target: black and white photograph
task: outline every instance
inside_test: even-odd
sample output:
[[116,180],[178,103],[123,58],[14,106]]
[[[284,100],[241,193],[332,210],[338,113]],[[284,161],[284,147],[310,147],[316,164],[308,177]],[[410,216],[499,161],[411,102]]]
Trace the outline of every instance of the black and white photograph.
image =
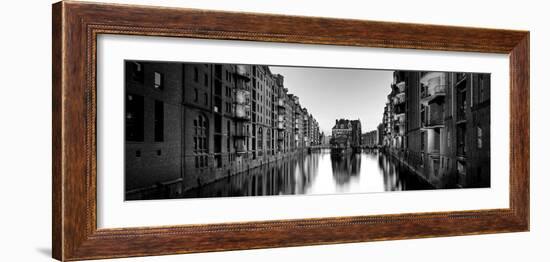
[[125,146],[125,200],[296,195],[317,195],[415,190],[490,188],[490,102],[491,76],[487,73],[364,69],[183,62],[125,60]]
[[280,262],[284,261],[349,262],[419,261],[423,262],[508,261],[544,261],[550,237],[550,219],[547,159],[550,146],[549,91],[545,68],[550,68],[550,30],[547,3],[533,0],[506,3],[466,0],[443,5],[441,1],[318,1],[182,0],[160,1],[127,0],[6,1],[1,18],[3,27],[1,127],[2,225],[0,261],[65,261]]

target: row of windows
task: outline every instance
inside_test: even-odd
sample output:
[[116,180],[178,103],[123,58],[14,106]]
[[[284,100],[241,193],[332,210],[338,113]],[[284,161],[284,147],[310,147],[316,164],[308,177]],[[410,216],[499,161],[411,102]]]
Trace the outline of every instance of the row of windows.
[[[262,102],[267,106],[268,106],[272,103],[273,99],[269,99],[273,96],[272,95],[271,91],[265,91],[263,96],[261,93],[262,90],[263,92],[263,85],[256,85],[255,83],[257,82],[252,82],[254,83],[254,89],[259,89],[260,89],[260,92],[257,92],[254,90],[253,95],[253,99],[258,100],[256,101]],[[259,88],[257,88],[255,87],[259,86]],[[264,98],[265,96],[265,100]]]
[[[204,92],[206,93],[203,93],[203,98],[202,100],[204,105],[208,107],[209,101],[208,93]],[[195,88],[194,91],[194,96],[193,101],[197,103],[199,102],[199,90]]]
[[[165,83],[165,78],[163,73],[156,71],[154,73],[154,88],[158,90],[163,90]],[[135,62],[133,64],[134,68],[133,69],[134,75],[138,78],[143,79],[142,75],[143,73],[143,67],[141,63]],[[269,108],[272,101],[269,97],[271,96],[271,92],[266,90],[265,95],[266,97],[265,102],[265,106]],[[194,67],[194,78],[193,78],[196,83],[199,83],[199,72],[198,67]],[[208,87],[209,81],[208,74],[204,73],[203,83],[205,87]],[[253,98],[258,99],[259,97],[260,102],[264,102],[264,96],[258,94],[258,95],[254,92]],[[231,89],[228,85],[225,88],[225,95],[230,98],[231,95]],[[230,83],[233,79],[226,69],[226,78]],[[195,102],[199,101],[198,100],[198,90],[195,89]],[[205,103],[207,106],[207,99],[205,99]],[[263,86],[261,86],[260,90],[263,90]],[[254,82],[254,83],[256,87],[256,82]]]
[[[158,72],[154,72],[154,88],[159,90],[163,90],[164,88],[164,76],[162,73]],[[203,96],[202,103],[206,106],[208,106],[209,102],[209,98],[207,93],[204,93]],[[199,91],[196,87],[194,90],[194,102],[198,103],[199,101]],[[227,97],[231,97],[231,89],[228,85],[225,89],[225,94]],[[195,74],[195,81],[199,82],[198,81],[198,71],[197,67],[194,68]],[[141,71],[142,67],[140,63],[135,63],[136,65],[136,70]],[[207,74],[205,74],[204,81],[204,85],[207,86],[208,84],[208,79]],[[226,111],[227,113],[231,113],[231,108],[230,106],[226,106]]]
[[[193,73],[193,78],[194,82],[199,83],[199,72],[198,67],[195,66],[193,69],[194,75]],[[203,78],[203,85],[206,87],[208,87],[209,83],[208,73],[204,73]]]
[[[129,63],[132,77],[133,80],[142,83],[144,83],[144,72],[142,63],[137,62]],[[165,82],[164,76],[161,72],[155,71],[153,73],[153,85],[154,89],[159,90],[163,90],[164,88],[164,80]]]
[[225,77],[226,75],[225,80],[231,83],[233,80],[232,74],[229,74],[231,73],[227,70],[226,69],[225,74],[226,72]]
[[225,96],[227,97],[231,97],[231,88],[229,86],[225,86]]
[[[128,141],[143,141],[144,113],[144,109],[143,96],[131,94],[127,95],[126,110],[126,131]],[[164,140],[164,104],[160,101],[155,101],[154,113],[154,127],[155,141],[160,142]],[[195,119],[194,122],[196,128],[194,132],[205,131],[204,125],[206,125],[205,118],[201,116],[199,119]],[[231,104],[226,102],[226,111],[231,112]],[[271,122],[270,118],[265,121]],[[202,122],[203,126],[200,126]]]
[[193,140],[194,146],[193,146],[195,157],[195,167],[199,168],[208,167],[208,153],[209,143],[208,139],[209,135],[209,129],[208,118],[204,116],[200,115],[193,120],[194,134]]

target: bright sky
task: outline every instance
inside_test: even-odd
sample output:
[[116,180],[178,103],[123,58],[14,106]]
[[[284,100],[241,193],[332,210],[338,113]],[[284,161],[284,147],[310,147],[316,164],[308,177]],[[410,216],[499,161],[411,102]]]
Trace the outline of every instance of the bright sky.
[[363,133],[374,130],[382,120],[383,111],[387,96],[391,90],[390,85],[393,80],[393,71],[378,70],[322,68],[288,67],[281,67],[269,66],[272,73],[284,75],[284,85],[290,93],[299,96],[301,107],[306,107],[319,123],[321,130],[330,135],[336,119],[342,118],[353,119],[360,119]]

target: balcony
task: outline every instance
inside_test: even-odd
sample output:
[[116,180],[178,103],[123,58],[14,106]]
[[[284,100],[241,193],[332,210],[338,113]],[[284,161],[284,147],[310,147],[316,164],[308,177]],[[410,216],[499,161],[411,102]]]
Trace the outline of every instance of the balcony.
[[392,101],[394,105],[398,105],[406,103],[405,102],[405,97],[404,93],[401,93],[399,94],[393,98],[393,101]]
[[403,127],[401,127],[398,133],[399,136],[404,137],[405,135],[405,128]]
[[429,107],[429,114],[427,118],[423,121],[422,126],[425,129],[441,128],[444,126],[443,117],[443,110],[442,106],[434,106],[436,105]]
[[[398,135],[402,132],[399,131],[402,129],[400,125],[395,125],[392,129],[392,134],[394,135]],[[403,129],[404,131],[404,128]]]
[[250,100],[250,92],[246,90],[238,89],[237,89],[235,93],[235,98],[234,103],[239,104],[248,104]]
[[394,114],[399,117],[402,115],[404,115],[406,110],[405,109],[405,104],[403,104],[405,103],[394,106]]
[[444,125],[442,119],[434,118],[429,118],[428,120],[423,123],[423,128],[425,129],[442,128]]
[[237,65],[236,68],[236,74],[243,77],[247,78],[248,81],[250,78],[250,73],[247,69],[247,66],[243,65]]
[[235,119],[240,120],[249,120],[251,119],[250,114],[250,106],[242,104],[236,104],[235,107]]
[[277,105],[278,107],[283,109],[284,111],[285,107],[285,102],[283,98],[278,98],[277,103]]
[[423,75],[420,80],[421,86],[421,103],[428,104],[434,100],[445,96],[447,79],[447,73],[439,72],[430,72]]
[[438,85],[436,86],[426,87],[424,91],[421,94],[421,101],[423,104],[427,104],[439,98],[443,98],[446,94],[446,85]]
[[277,129],[282,130],[286,129],[286,126],[284,121],[278,121],[277,124]]
[[250,85],[245,80],[240,79],[242,80],[237,79],[235,85],[235,89],[238,90],[250,91]]
[[405,121],[405,115],[403,114],[404,115],[400,115],[394,118],[394,122],[393,120],[394,125],[404,125]]
[[284,140],[284,136],[285,134],[283,130],[279,130],[277,134],[277,139],[280,141]]
[[244,140],[240,140],[235,142],[235,150],[237,154],[241,156],[247,153],[246,145]]
[[398,92],[398,93],[402,93],[406,91],[405,90],[406,85],[404,81],[402,81],[396,84],[396,85]]

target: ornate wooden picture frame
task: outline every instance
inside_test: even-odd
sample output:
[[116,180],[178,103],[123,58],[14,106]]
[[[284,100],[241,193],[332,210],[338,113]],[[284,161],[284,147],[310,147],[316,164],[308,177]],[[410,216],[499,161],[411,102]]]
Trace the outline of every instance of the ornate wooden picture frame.
[[[432,237],[528,231],[529,225],[529,31],[521,31],[336,19],[212,11],[187,9],[105,4],[64,1],[53,5],[53,35],[52,58],[53,68],[52,93],[53,109],[52,125],[53,171],[52,200],[53,208],[52,235],[53,257],[60,260],[76,260],[246,249]],[[510,63],[510,155],[509,208],[466,211],[419,213],[283,220],[252,222],[107,229],[97,228],[96,143],[96,43],[99,34],[154,36],[292,43],[473,52],[509,54]]]

